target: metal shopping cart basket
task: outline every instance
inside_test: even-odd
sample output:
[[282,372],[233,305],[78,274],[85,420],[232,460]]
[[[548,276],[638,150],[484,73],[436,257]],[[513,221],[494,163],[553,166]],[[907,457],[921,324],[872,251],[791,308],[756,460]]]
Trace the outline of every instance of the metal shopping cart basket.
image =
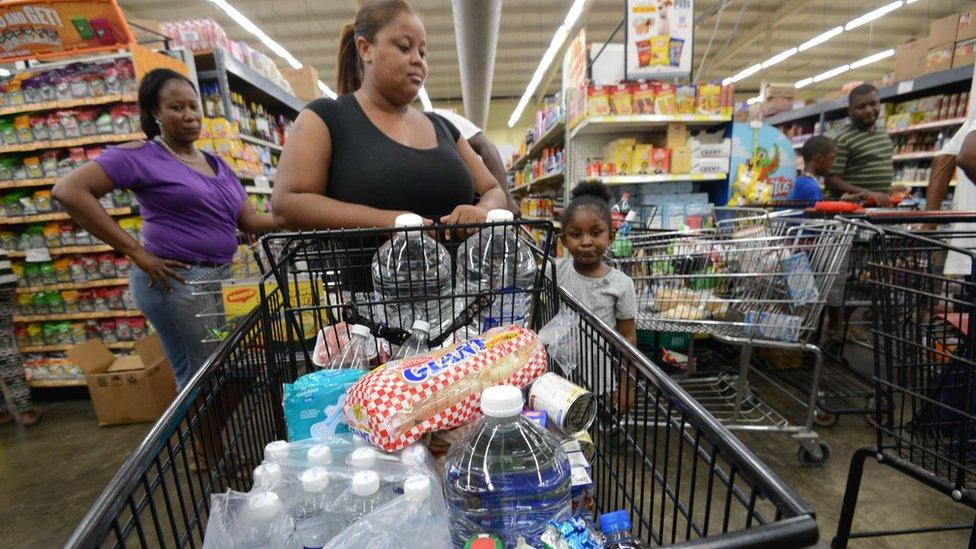
[[[865,460],[870,457],[972,508],[976,508],[976,356],[976,212],[944,212],[923,217],[916,213],[909,219],[918,223],[969,222],[942,231],[919,234],[879,225],[899,220],[890,216],[869,217],[870,222],[850,221],[859,228],[874,233],[872,258],[869,263],[874,310],[874,385],[876,393],[875,444],[858,450],[852,458],[834,546],[845,547],[851,538],[871,537],[975,528],[974,523],[852,533],[851,529]],[[976,529],[970,535],[969,547],[976,547]]]
[[[265,237],[265,245],[280,244],[281,254],[272,273],[263,276],[262,305],[242,320],[123,466],[67,542],[70,547],[121,546],[199,546],[206,528],[210,495],[227,489],[244,490],[251,488],[251,469],[261,461],[264,444],[284,437],[280,384],[310,370],[316,330],[337,320],[354,318],[393,338],[397,333],[379,322],[378,310],[415,314],[429,298],[376,299],[368,287],[371,256],[377,242],[390,237],[390,229],[318,232]],[[635,534],[657,546],[686,542],[713,547],[797,547],[814,543],[819,533],[810,509],[762,462],[677,384],[570,296],[559,290],[547,265],[548,240],[542,250],[533,249],[539,267],[534,284],[523,291],[471,291],[455,283],[441,299],[513,297],[513,293],[531,296],[531,326],[537,330],[563,310],[577,321],[576,366],[568,377],[599,395],[599,422],[590,430],[596,451],[591,460],[595,506],[599,512],[625,508],[631,513]],[[631,391],[647,395],[638,405],[642,416],[658,418],[653,428],[635,421],[619,407],[617,395]],[[541,225],[519,222],[495,226],[509,228]]]
[[[849,225],[833,220],[810,220],[795,212],[769,214],[757,209],[717,209],[715,228],[650,235],[636,245],[632,258],[619,262],[634,280],[638,298],[637,328],[645,330],[708,334],[717,340],[741,347],[738,371],[724,371],[705,377],[687,376],[681,381],[684,387],[730,429],[790,433],[799,444],[798,459],[806,466],[820,466],[829,458],[829,450],[812,428],[822,360],[821,350],[811,341],[818,328],[825,299],[850,244],[853,230]],[[809,388],[802,396],[775,377],[751,367],[753,347],[804,352],[814,355]],[[794,424],[782,413],[759,397],[748,379],[753,373],[804,410],[804,419]]]

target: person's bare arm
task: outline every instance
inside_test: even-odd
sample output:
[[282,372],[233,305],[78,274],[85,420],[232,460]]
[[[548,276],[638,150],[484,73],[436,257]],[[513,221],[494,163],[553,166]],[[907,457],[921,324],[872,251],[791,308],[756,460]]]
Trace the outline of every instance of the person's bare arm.
[[927,205],[926,209],[932,211],[940,210],[943,202],[947,194],[950,182],[955,172],[956,164],[956,157],[952,155],[944,154],[935,157],[932,161],[930,174],[926,196]]
[[624,320],[616,319],[616,329],[627,341],[636,346],[637,344],[636,326],[635,319],[626,319]]
[[976,131],[973,131],[968,134],[963,143],[959,153],[956,158],[956,164],[972,182],[976,183]]
[[505,193],[508,204],[508,208],[516,215],[520,214],[520,209],[518,205],[510,194],[507,189],[507,175],[503,161],[498,150],[492,142],[482,132],[471,137],[468,141],[469,144],[498,182],[500,186]]
[[406,212],[384,210],[338,200],[325,196],[332,149],[331,137],[327,125],[312,111],[304,110],[297,117],[280,158],[271,200],[274,219],[278,227],[294,230],[311,229],[391,227],[397,215]]
[[245,199],[242,205],[238,218],[238,228],[245,233],[262,233],[274,231],[278,228],[276,223],[272,215],[267,213],[258,213],[251,202]]
[[[621,413],[626,413],[632,409],[636,400],[635,397],[635,385],[636,373],[635,369],[625,357],[621,362],[620,377],[618,384],[617,404]],[[616,330],[629,342],[635,346],[637,345],[636,326],[635,319],[616,319]]]
[[120,228],[118,224],[99,203],[98,199],[113,189],[114,184],[102,167],[95,162],[88,162],[61,178],[55,185],[52,193],[54,198],[59,201],[75,222],[80,225],[93,235],[127,256],[150,277],[150,286],[160,284],[165,288],[171,290],[169,277],[185,284],[183,277],[173,271],[171,267],[185,267],[177,261],[159,258],[149,252],[127,233]]
[[890,205],[890,196],[885,193],[869,190],[859,187],[848,182],[838,175],[827,175],[825,182],[827,187],[837,195],[841,195],[850,194],[857,195],[866,200],[872,200],[880,206],[886,206]]

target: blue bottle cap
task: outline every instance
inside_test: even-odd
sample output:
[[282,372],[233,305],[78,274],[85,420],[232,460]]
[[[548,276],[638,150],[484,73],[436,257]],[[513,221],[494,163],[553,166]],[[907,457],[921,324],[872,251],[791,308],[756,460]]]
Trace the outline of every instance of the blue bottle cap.
[[599,517],[600,529],[604,535],[608,535],[623,531],[630,531],[632,526],[629,514],[625,509],[603,514]]

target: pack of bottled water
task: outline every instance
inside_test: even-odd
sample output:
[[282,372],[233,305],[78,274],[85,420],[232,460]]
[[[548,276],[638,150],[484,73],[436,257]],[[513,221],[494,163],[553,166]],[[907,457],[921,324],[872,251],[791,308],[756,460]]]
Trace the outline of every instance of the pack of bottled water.
[[249,547],[314,549],[350,547],[391,548],[412,547],[451,548],[447,509],[440,483],[433,469],[433,460],[426,448],[420,445],[412,445],[397,453],[384,453],[352,434],[292,442],[276,441],[266,445],[263,463],[253,471],[253,488],[247,493],[230,491],[213,496],[204,545],[208,549],[223,549]]

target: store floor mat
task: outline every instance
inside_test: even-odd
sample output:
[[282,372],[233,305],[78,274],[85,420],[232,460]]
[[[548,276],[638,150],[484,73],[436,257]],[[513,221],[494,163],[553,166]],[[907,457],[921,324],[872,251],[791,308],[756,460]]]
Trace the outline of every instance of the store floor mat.
[[90,400],[72,400],[43,404],[45,418],[43,423],[29,430],[13,425],[0,425],[0,512],[4,547],[33,548],[60,547],[88,510],[130,452],[135,448],[151,427],[150,423],[104,427],[98,427]]

